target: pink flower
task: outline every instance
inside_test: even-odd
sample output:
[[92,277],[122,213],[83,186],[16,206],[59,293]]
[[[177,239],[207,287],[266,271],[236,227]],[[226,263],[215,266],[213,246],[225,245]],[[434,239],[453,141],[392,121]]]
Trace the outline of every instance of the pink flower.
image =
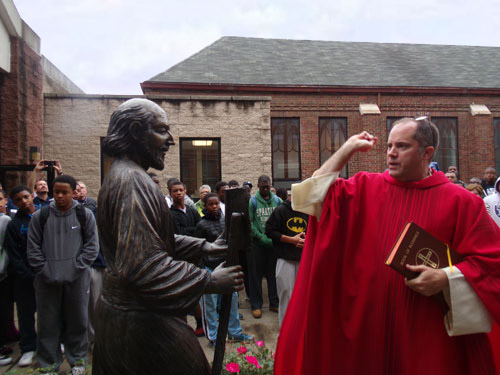
[[238,353],[243,354],[245,354],[247,352],[247,348],[245,346],[241,346],[237,348]]
[[231,362],[226,364],[226,371],[233,373],[239,373],[240,371],[240,369],[238,363]]
[[247,354],[246,358],[247,362],[251,363],[251,364],[255,365],[256,368],[262,368],[259,364],[257,358],[253,356],[248,356]]
[[256,341],[256,345],[259,347],[263,347],[264,344],[263,341]]

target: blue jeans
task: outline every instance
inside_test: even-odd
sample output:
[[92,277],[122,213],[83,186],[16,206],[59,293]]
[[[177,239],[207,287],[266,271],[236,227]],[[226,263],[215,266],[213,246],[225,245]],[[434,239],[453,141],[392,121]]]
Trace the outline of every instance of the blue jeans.
[[[216,294],[205,294],[201,298],[202,320],[203,328],[206,336],[211,342],[217,339],[218,321],[217,302],[220,295]],[[229,335],[233,336],[240,335],[242,331],[238,313],[238,292],[233,292],[232,296],[228,330]],[[207,267],[205,268],[211,272],[214,271]]]

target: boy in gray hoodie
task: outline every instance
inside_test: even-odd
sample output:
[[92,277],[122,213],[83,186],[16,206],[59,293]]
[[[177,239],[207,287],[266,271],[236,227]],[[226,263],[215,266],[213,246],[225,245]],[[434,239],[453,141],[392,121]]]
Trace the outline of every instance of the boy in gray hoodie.
[[98,254],[98,239],[95,219],[91,211],[85,208],[72,198],[76,185],[75,179],[67,175],[61,175],[54,180],[54,200],[47,208],[37,211],[33,216],[29,226],[27,255],[29,262],[36,274],[34,283],[38,312],[37,358],[41,367],[52,367],[56,372],[62,362],[60,346],[62,340],[65,345],[65,356],[72,368],[72,374],[83,374],[88,346],[87,335],[88,309],[90,278],[90,268]]

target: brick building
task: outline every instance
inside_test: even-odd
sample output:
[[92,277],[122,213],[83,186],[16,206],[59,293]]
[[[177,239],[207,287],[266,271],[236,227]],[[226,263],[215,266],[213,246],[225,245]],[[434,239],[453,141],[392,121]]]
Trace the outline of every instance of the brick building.
[[272,174],[276,185],[288,186],[292,182],[306,178],[351,135],[363,130],[368,130],[380,139],[376,151],[357,155],[350,161],[344,174],[351,175],[361,170],[381,171],[385,169],[384,149],[388,131],[395,120],[402,117],[429,115],[441,130],[441,147],[435,157],[442,170],[457,164],[463,181],[482,174],[486,166],[494,165],[500,173],[500,51],[498,47],[482,47],[282,40],[233,37],[224,37],[187,59],[141,84],[145,95],[163,94],[230,95],[265,95],[271,97],[270,111]]
[[42,148],[42,133],[43,99],[42,95],[43,77],[40,50],[40,39],[20,17],[13,3],[7,0],[1,0],[0,5],[0,136],[0,148],[1,182],[7,187],[26,181],[23,179],[19,180],[18,171],[30,169],[30,149],[33,155]]
[[23,171],[31,171],[35,160],[39,159],[43,149],[43,94],[48,92],[67,93],[84,93],[40,53],[40,38],[21,18],[12,0],[0,0],[0,181],[7,190],[20,183],[26,183],[28,174]]

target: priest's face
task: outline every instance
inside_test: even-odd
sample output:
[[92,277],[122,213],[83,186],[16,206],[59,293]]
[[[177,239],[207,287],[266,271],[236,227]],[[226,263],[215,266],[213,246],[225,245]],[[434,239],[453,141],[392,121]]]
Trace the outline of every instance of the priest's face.
[[424,150],[421,150],[419,143],[414,137],[417,126],[416,122],[409,121],[395,126],[390,133],[387,145],[387,165],[390,175],[397,180],[405,182],[416,181],[420,180],[426,177],[428,173],[428,167],[430,156],[432,155],[433,147],[428,147]]
[[164,160],[165,154],[169,149],[170,146],[174,144],[172,136],[169,131],[170,130],[165,112],[160,108],[155,111],[155,118],[149,125],[148,130],[144,132],[144,135],[140,141],[141,157],[144,162],[142,163],[144,166],[151,167],[158,170],[164,170]]

